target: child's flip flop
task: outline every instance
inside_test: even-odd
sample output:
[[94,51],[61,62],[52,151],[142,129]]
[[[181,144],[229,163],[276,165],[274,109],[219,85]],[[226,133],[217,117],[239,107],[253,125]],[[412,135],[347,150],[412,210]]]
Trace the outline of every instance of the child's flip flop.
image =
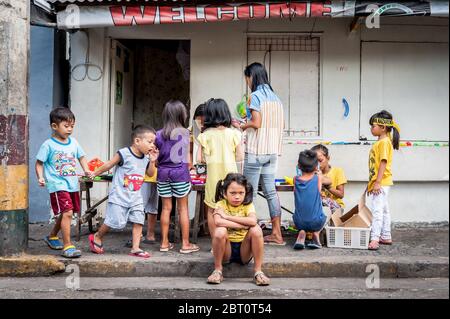
[[145,259],[150,257],[150,254],[149,253],[142,250],[141,250],[134,252],[130,252],[129,255],[132,256],[141,258],[145,258]]
[[285,241],[281,242],[282,243],[276,241],[272,239],[270,239],[270,236],[265,236],[264,239],[264,244],[268,245],[281,246],[285,246],[286,244],[286,242]]
[[168,252],[168,251],[173,249],[174,247],[173,243],[169,243],[169,246],[165,247],[160,247],[159,251],[162,252]]
[[91,252],[98,254],[103,254],[104,252],[103,244],[99,244],[95,242],[94,237],[95,239],[94,234],[92,234],[88,236],[89,242]]
[[182,249],[184,248],[180,249],[180,251],[179,252],[183,254],[187,254],[199,251],[200,249],[201,248],[194,244],[190,244],[192,245],[188,248]]

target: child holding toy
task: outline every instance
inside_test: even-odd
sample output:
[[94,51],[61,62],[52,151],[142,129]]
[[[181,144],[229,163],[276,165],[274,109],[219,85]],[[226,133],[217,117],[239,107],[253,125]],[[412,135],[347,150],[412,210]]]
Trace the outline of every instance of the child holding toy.
[[218,180],[215,197],[216,205],[213,213],[213,217],[216,228],[212,234],[213,238],[212,242],[214,258],[215,268],[211,275],[208,277],[207,282],[211,284],[219,284],[223,281],[222,264],[227,262],[231,263],[235,262],[244,265],[248,264],[254,257],[254,278],[256,285],[265,286],[270,284],[270,280],[262,271],[262,267],[264,248],[263,232],[257,223],[255,208],[252,202],[253,198],[253,191],[252,186],[243,174],[229,173],[224,180]]
[[185,254],[197,252],[200,248],[196,245],[189,242],[189,229],[188,198],[191,188],[191,179],[189,169],[189,155],[190,135],[189,130],[184,127],[188,118],[186,107],[182,102],[172,100],[167,102],[162,113],[163,123],[163,129],[159,130],[156,135],[156,145],[159,150],[158,163],[157,188],[159,195],[162,199],[162,209],[160,221],[161,227],[161,239],[160,252],[168,252],[174,248],[173,243],[170,243],[168,238],[169,232],[170,216],[172,209],[172,197],[176,198],[178,212],[180,219],[182,238],[182,246],[179,252]]
[[294,180],[295,211],[293,217],[294,224],[299,231],[298,236],[293,248],[299,250],[305,248],[306,232],[313,232],[312,242],[308,243],[306,247],[313,249],[321,248],[319,233],[325,225],[327,218],[323,210],[321,197],[322,183],[322,175],[317,173],[318,160],[316,152],[312,150],[307,150],[299,153],[298,167],[302,172],[302,176],[296,176]]
[[369,120],[372,135],[378,138],[378,141],[372,146],[369,157],[369,182],[367,188],[367,205],[372,212],[373,217],[369,247],[370,250],[378,250],[379,244],[392,245],[391,228],[391,221],[388,200],[390,187],[393,183],[391,166],[392,162],[393,150],[399,150],[400,128],[394,120],[392,114],[384,110],[373,115]]
[[115,154],[113,158],[95,171],[94,176],[100,175],[105,172],[115,167],[114,177],[110,188],[105,220],[98,232],[89,236],[90,249],[93,253],[100,254],[104,253],[103,241],[104,237],[111,228],[116,229],[124,229],[128,221],[133,224],[132,233],[132,247],[129,255],[137,257],[146,258],[150,257],[149,253],[140,248],[140,241],[142,234],[142,227],[145,220],[143,199],[141,190],[144,180],[144,174],[151,176],[154,174],[156,158],[154,151],[155,129],[141,125],[133,129],[132,136],[132,145],[121,149]]
[[236,162],[243,161],[243,150],[241,146],[241,134],[238,130],[230,128],[232,119],[227,103],[222,99],[211,99],[206,103],[205,112],[204,132],[198,136],[198,140],[201,146],[198,151],[197,156],[197,160],[200,164],[206,162],[207,166],[207,177],[205,187],[205,203],[208,207],[208,226],[210,234],[214,234],[215,225],[213,215],[216,204],[215,197],[217,182],[225,178],[228,173],[237,173],[238,170]]
[[[53,132],[52,137],[42,144],[36,157],[37,160],[35,166],[36,173],[39,184],[42,187],[46,186],[50,194],[50,200],[52,209],[57,219],[54,227],[49,235],[43,239],[51,249],[62,250],[62,256],[69,258],[76,258],[81,256],[81,251],[77,249],[71,242],[70,231],[73,213],[80,211],[80,203],[78,178],[76,170],[76,160],[78,160],[86,176],[92,177],[93,173],[89,171],[84,151],[75,139],[70,137],[73,131],[75,124],[75,116],[68,107],[58,107],[50,112],[50,125]],[[59,230],[62,232],[63,242],[62,244],[58,237]]]
[[329,164],[330,158],[329,151],[327,147],[321,144],[311,147],[311,150],[316,152],[320,167],[320,172],[318,172],[322,174],[322,202],[324,206],[328,206],[331,210],[333,212],[338,209],[345,208],[343,200],[345,192],[345,185],[347,182],[343,169],[339,167],[333,167]]

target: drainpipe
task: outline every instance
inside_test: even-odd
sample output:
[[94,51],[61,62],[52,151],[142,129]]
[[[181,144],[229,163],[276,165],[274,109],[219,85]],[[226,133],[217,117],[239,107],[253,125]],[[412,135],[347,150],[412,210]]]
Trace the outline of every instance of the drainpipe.
[[22,253],[27,249],[28,238],[28,78],[30,25],[29,14],[29,0],[1,0],[0,5],[0,256],[5,256]]

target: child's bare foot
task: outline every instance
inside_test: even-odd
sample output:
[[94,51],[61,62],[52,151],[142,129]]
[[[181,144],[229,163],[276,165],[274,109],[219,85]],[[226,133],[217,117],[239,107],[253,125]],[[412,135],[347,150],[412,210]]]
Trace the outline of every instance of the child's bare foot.
[[146,237],[145,238],[143,241],[143,243],[148,244],[152,244],[156,243],[156,241],[155,234],[151,234]]

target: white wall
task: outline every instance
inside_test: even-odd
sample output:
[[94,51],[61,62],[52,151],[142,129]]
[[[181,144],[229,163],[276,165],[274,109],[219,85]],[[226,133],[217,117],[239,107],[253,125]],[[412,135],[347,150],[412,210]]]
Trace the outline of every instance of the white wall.
[[[222,97],[233,107],[240,100],[245,90],[243,72],[246,62],[246,47],[245,38],[247,32],[317,32],[322,34],[321,61],[321,111],[322,141],[359,141],[360,59],[361,40],[382,41],[407,41],[448,42],[448,20],[431,18],[382,19],[381,29],[366,29],[362,26],[352,34],[347,33],[352,20],[344,19],[317,19],[313,29],[314,19],[277,20],[183,25],[164,25],[112,28],[94,31],[91,46],[91,60],[108,69],[106,44],[102,37],[146,39],[191,39],[191,94],[192,108],[211,97]],[[391,201],[393,221],[448,221],[448,147],[411,147],[402,149],[395,154],[393,171],[396,184],[391,194]],[[77,136],[89,155],[106,158],[108,120],[107,97],[108,75],[106,71],[103,83],[77,83],[72,81],[71,104],[77,115]],[[367,178],[367,161],[369,146],[331,146],[332,164],[344,167],[350,183],[347,187],[346,198],[347,207],[352,206],[365,188],[363,183]],[[292,175],[299,151],[305,149],[305,145],[290,144],[286,141],[285,150],[280,160],[279,176]],[[73,61],[84,53],[81,37],[75,35],[72,45]],[[284,206],[293,208],[292,194],[280,194]],[[347,119],[343,117],[342,100],[344,96],[350,105],[350,113]],[[260,219],[268,216],[266,205],[257,203]],[[422,123],[419,129],[424,129],[432,123]]]

